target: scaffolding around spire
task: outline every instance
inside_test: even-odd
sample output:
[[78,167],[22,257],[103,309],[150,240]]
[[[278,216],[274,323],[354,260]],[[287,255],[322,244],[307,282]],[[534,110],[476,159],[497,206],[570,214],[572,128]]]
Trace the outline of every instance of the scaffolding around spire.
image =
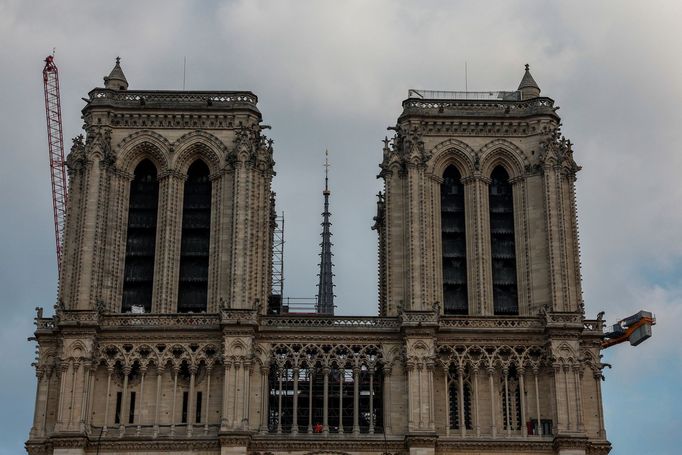
[[322,237],[319,269],[319,280],[317,298],[317,309],[317,314],[334,315],[334,303],[333,265],[331,248],[333,244],[331,242],[331,227],[329,205],[329,197],[331,193],[329,189],[328,175],[330,166],[328,156],[328,152],[326,149],[325,154],[325,187],[323,192],[324,200],[324,206],[322,228]]

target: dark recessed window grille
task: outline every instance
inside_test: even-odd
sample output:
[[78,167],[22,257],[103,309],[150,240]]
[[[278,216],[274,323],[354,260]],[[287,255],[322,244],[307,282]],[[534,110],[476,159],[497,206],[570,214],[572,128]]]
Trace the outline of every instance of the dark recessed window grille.
[[514,214],[512,188],[507,171],[503,167],[499,166],[492,171],[489,192],[492,268],[494,315],[518,315],[518,308],[514,225]]
[[197,160],[190,166],[184,188],[181,249],[178,306],[178,312],[205,312],[207,308],[208,273],[211,207],[211,183],[209,179],[209,169],[203,161]]
[[468,314],[467,283],[466,242],[464,203],[464,189],[459,171],[453,166],[449,166],[444,172],[441,187],[441,220],[444,310],[445,314]]
[[185,391],[182,396],[182,406],[181,419],[181,423],[187,423],[188,415],[188,405],[189,393]]
[[[460,429],[461,427],[459,408],[459,400],[460,400],[458,375],[455,369],[451,367],[448,378],[449,412],[449,421],[450,429]],[[463,404],[464,424],[466,429],[470,430],[473,428],[472,423],[472,405],[471,394],[472,388],[467,374],[463,381],[463,385],[462,389],[463,395]]]
[[145,312],[151,312],[154,271],[155,248],[159,189],[156,167],[148,160],[144,160],[136,167],[130,189],[125,265],[124,270],[122,312],[131,312],[134,308],[139,310],[143,308]]
[[196,394],[196,401],[195,422],[197,423],[201,423],[202,405],[202,393],[203,392],[199,391]]
[[500,391],[500,398],[503,426],[505,430],[509,429],[513,431],[519,431],[522,425],[521,416],[521,402],[520,397],[521,391],[518,376],[516,369],[512,366],[509,371],[505,385],[505,377],[501,378],[499,383]]
[[136,398],[136,392],[132,391],[130,393],[129,415],[128,423],[133,425],[134,421],[135,414]]
[[121,423],[121,419],[122,397],[122,392],[117,392],[116,395],[115,416],[114,420],[115,424],[119,424]]

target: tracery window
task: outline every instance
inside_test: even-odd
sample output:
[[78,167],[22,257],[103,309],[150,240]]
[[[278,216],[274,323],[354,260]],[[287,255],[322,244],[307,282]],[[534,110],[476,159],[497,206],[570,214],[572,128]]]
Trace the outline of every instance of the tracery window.
[[506,430],[519,431],[522,425],[521,418],[521,395],[519,380],[516,368],[511,366],[506,377],[502,376],[499,387],[503,427]]
[[[460,420],[459,403],[460,399],[459,386],[459,378],[455,366],[450,366],[448,374],[449,421],[450,429],[460,429],[462,424]],[[472,389],[471,382],[467,374],[463,380],[462,394],[463,396],[463,404],[464,424],[466,429],[470,430],[473,428],[472,423]]]
[[[347,353],[341,353],[337,358],[336,352],[321,360],[316,354],[320,352],[314,349],[300,356],[306,360],[299,363],[294,360],[296,356],[289,357],[290,351],[280,350],[276,354],[277,360],[271,366],[269,377],[268,428],[271,433],[363,433],[370,434],[383,432],[382,398],[383,376],[381,367],[372,360],[358,362],[359,350],[349,348]],[[326,347],[330,353],[332,348]]]
[[444,310],[445,314],[468,314],[467,286],[466,241],[464,191],[464,186],[461,181],[461,176],[456,167],[450,165],[444,172],[441,187],[441,224]]
[[136,168],[134,172],[134,178],[131,183],[129,201],[126,251],[124,271],[122,312],[129,312],[135,309],[142,309],[146,312],[151,312],[154,271],[155,248],[159,189],[156,167],[148,160],[143,160]]
[[203,161],[197,160],[189,168],[184,188],[179,286],[178,301],[178,312],[204,312],[207,308],[208,276],[211,206],[211,183],[209,179],[209,169]]
[[492,258],[493,301],[494,315],[518,315],[518,309],[514,222],[514,212],[512,192],[512,188],[507,171],[502,166],[497,166],[492,172],[489,190],[491,254]]

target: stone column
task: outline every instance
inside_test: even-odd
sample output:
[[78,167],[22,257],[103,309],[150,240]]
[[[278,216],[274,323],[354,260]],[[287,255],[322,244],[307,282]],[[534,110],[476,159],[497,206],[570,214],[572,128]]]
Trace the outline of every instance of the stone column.
[[110,397],[110,392],[111,378],[113,371],[113,367],[108,365],[107,372],[108,370],[107,385],[107,389],[105,397],[105,409],[104,420],[103,424],[102,435],[106,436],[108,429],[108,417]]
[[294,382],[293,387],[293,397],[292,424],[291,433],[294,435],[298,434],[298,393],[299,371],[300,371],[298,367],[294,367],[293,370],[293,378]]
[[460,364],[457,369],[458,377],[458,406],[460,429],[460,433],[462,437],[466,437],[466,425],[464,411],[464,399],[463,376],[463,368]]
[[58,409],[58,413],[55,427],[55,431],[63,431],[64,427],[64,418],[63,414],[64,402],[66,399],[66,391],[67,373],[70,367],[70,362],[66,361],[62,361],[60,364],[60,372],[59,376],[60,382],[60,391]]
[[250,418],[249,414],[250,408],[250,392],[251,370],[252,365],[250,361],[245,361],[243,369],[243,388],[242,388],[244,404],[243,408],[243,412],[242,429],[246,431],[250,430]]
[[431,431],[435,431],[435,423],[434,400],[434,388],[433,379],[434,363],[430,358],[426,363],[427,384],[428,388],[428,411],[429,409],[428,418],[428,429]]
[[206,370],[207,379],[206,394],[206,405],[204,411],[205,415],[204,420],[204,435],[208,435],[209,425],[209,411],[210,403],[211,383],[212,365],[207,365]]
[[194,417],[192,411],[194,407],[195,380],[197,369],[196,365],[190,365],[189,369],[190,371],[190,380],[188,396],[187,413],[187,436],[191,438],[193,431],[193,423]]
[[496,420],[496,414],[494,380],[495,369],[492,365],[488,368],[489,382],[490,395],[491,415],[491,435],[494,439],[497,435]]
[[120,416],[119,429],[121,435],[125,434],[125,420],[126,414],[125,410],[128,403],[127,396],[128,392],[127,392],[129,377],[131,370],[131,366],[126,366],[123,368],[124,380],[122,392],[122,398],[120,412],[121,412]]
[[577,431],[582,432],[584,431],[583,414],[582,391],[582,378],[583,372],[581,367],[578,363],[573,366],[573,371],[575,384],[576,402]]
[[598,421],[598,436],[603,439],[606,439],[606,436],[604,424],[603,407],[601,389],[601,385],[602,375],[600,371],[594,371],[593,376],[595,383],[597,399]]
[[359,435],[360,431],[359,422],[359,399],[360,391],[359,387],[360,373],[360,366],[354,366],[353,369],[354,391],[353,416],[353,431],[352,429],[354,435]]
[[479,393],[479,380],[478,382],[479,372],[478,365],[473,365],[474,385],[474,403],[475,421],[475,425],[476,437],[480,437],[480,428]]
[[162,378],[164,371],[164,365],[157,365],[156,372],[156,392],[154,413],[153,432],[153,437],[158,437],[159,429],[159,417],[161,396]]
[[375,430],[375,426],[374,421],[375,421],[374,414],[375,413],[374,406],[374,374],[375,370],[374,366],[370,366],[369,371],[369,386],[370,390],[369,403],[369,416],[370,414],[369,431],[368,429],[369,434],[374,434]]
[[138,437],[141,431],[142,419],[144,411],[144,381],[146,373],[146,366],[141,366],[140,370],[141,372],[140,394],[139,405],[137,406],[136,413],[137,415],[133,418],[137,421],[136,434]]
[[521,418],[521,427],[522,435],[524,438],[528,435],[527,431],[526,404],[525,381],[525,368],[519,368],[518,373],[519,378],[520,396],[520,404],[521,408],[520,412]]
[[323,431],[324,435],[328,435],[329,431],[328,418],[328,399],[329,377],[330,369],[326,364],[323,368],[323,386],[324,384],[323,397],[324,402],[323,405]]
[[178,367],[174,366],[173,367],[174,382],[173,389],[172,405],[171,422],[171,426],[170,433],[171,437],[175,435],[176,413],[176,407],[177,387]]
[[31,438],[34,438],[40,435],[42,431],[39,423],[40,419],[39,420],[40,405],[42,400],[41,397],[41,391],[42,387],[43,377],[45,377],[45,372],[44,368],[40,366],[36,366],[36,379],[37,377],[35,399],[34,414],[33,425],[30,431]]
[[223,413],[220,420],[220,431],[227,431],[228,428],[232,427],[232,422],[230,418],[230,408],[229,404],[230,388],[230,377],[232,374],[232,362],[226,359],[223,364],[225,371],[225,375],[223,378]]
[[308,377],[309,389],[308,394],[309,392],[308,405],[308,422],[307,433],[312,435],[313,431],[312,415],[313,415],[312,409],[313,403],[313,368],[308,364]]
[[449,364],[443,364],[444,381],[444,385],[445,407],[445,420],[446,430],[445,432],[446,436],[450,436],[451,423],[450,416],[450,403],[449,370]]
[[539,371],[537,367],[533,367],[534,385],[535,389],[536,407],[537,420],[538,430],[538,435],[542,437],[542,428],[540,415],[540,400],[538,382],[538,375]]
[[504,414],[507,421],[507,437],[511,437],[511,417],[509,414],[509,408],[511,407],[511,403],[509,401],[509,371],[506,366],[502,369],[502,373],[504,376]]
[[261,434],[266,434],[268,431],[268,426],[269,418],[268,420],[269,411],[268,407],[269,395],[269,367],[262,365],[260,370],[261,372],[262,399],[261,400],[261,428],[260,430]]
[[343,421],[343,385],[345,378],[345,370],[341,367],[338,369],[339,373],[339,421],[338,434],[344,434]]
[[280,434],[282,433],[282,390],[283,392],[282,385],[282,368],[278,366],[278,380],[279,384],[278,397],[278,414],[277,433]]
[[568,377],[570,368],[570,365],[564,364],[562,369],[563,373],[563,379],[565,394],[566,406],[567,426],[566,430],[570,432],[573,428],[573,424],[571,416],[571,399],[569,389],[569,381]]
[[469,314],[476,315],[493,315],[492,298],[492,273],[490,259],[489,204],[488,187],[490,180],[482,176],[477,172],[474,176],[462,178],[465,194],[465,212],[467,239],[467,273]]
[[385,393],[382,399],[383,403],[384,421],[384,434],[392,434],[391,421],[391,385],[392,369],[390,366],[386,367],[385,365],[384,370],[384,381],[383,379]]

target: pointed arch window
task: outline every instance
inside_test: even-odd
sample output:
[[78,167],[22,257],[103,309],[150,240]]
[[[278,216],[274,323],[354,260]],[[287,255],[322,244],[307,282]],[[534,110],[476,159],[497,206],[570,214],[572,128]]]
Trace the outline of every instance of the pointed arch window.
[[450,165],[444,172],[441,187],[441,225],[442,247],[443,287],[444,313],[449,314],[468,314],[467,278],[465,217],[464,186],[461,181],[461,176],[456,167]]
[[209,179],[209,169],[203,161],[197,160],[189,168],[184,188],[180,267],[178,303],[178,312],[203,312],[207,310],[208,273],[211,210],[211,183]]
[[514,213],[512,189],[508,173],[501,165],[492,170],[491,181],[489,188],[489,195],[492,268],[494,315],[518,315],[518,309],[516,265],[514,223]]
[[156,168],[150,160],[143,160],[136,168],[134,172],[134,178],[131,183],[129,200],[126,251],[124,270],[122,312],[139,311],[150,312],[152,305],[152,296],[154,272],[155,248],[157,221],[159,187]]

